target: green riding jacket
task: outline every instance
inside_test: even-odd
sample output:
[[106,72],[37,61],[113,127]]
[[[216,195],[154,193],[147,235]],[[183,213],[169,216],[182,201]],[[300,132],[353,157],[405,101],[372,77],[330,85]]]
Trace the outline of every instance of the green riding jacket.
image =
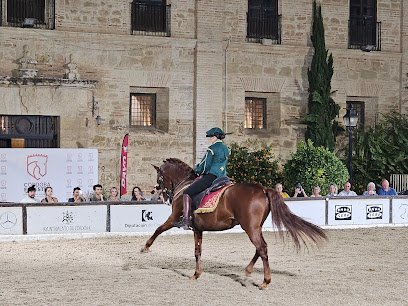
[[206,153],[201,162],[196,165],[195,171],[198,175],[211,174],[215,175],[217,178],[226,175],[226,167],[228,159],[230,153],[228,148],[221,140],[217,140],[211,145],[207,149]]

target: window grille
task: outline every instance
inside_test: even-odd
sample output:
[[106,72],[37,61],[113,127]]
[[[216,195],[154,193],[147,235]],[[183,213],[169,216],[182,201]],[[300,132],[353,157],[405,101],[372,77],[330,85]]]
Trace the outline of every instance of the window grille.
[[156,118],[155,114],[156,110],[156,94],[131,94],[130,115],[130,126],[143,126],[148,127],[155,126],[156,122],[155,123]]
[[245,100],[245,121],[244,128],[249,129],[266,129],[266,98],[247,97]]

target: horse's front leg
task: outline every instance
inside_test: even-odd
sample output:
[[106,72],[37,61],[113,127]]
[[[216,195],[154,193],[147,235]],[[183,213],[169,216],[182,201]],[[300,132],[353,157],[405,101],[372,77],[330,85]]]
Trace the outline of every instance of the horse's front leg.
[[168,230],[173,227],[174,219],[173,215],[172,215],[161,225],[156,229],[154,233],[147,241],[145,245],[141,250],[142,253],[146,253],[150,251],[149,249],[157,237],[162,233]]
[[196,267],[194,275],[190,278],[194,280],[198,278],[202,273],[201,261],[202,241],[202,231],[194,230],[195,247],[195,251]]

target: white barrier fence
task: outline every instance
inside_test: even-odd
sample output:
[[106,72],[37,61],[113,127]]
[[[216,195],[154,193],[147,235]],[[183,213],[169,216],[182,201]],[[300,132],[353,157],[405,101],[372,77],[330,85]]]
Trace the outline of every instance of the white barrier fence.
[[[153,233],[157,227],[167,219],[171,212],[171,207],[163,204],[119,202],[100,202],[96,204],[87,203],[83,204],[62,203],[53,205],[12,203],[0,203],[0,235],[85,233],[126,232]],[[363,227],[377,225],[393,224],[398,225],[403,224],[408,225],[408,197],[403,195],[398,197],[364,197],[317,199],[286,199],[285,201],[293,213],[315,224],[328,227]],[[266,229],[272,229],[272,221],[269,216],[262,227]],[[229,231],[238,232],[242,230],[238,226]],[[174,227],[171,232],[183,231]]]

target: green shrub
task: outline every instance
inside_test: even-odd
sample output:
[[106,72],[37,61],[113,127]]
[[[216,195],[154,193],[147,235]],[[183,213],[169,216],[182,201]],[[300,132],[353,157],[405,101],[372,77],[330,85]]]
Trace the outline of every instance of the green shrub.
[[297,151],[291,155],[291,159],[287,161],[284,167],[284,177],[287,188],[291,189],[297,182],[301,183],[306,193],[310,196],[313,186],[320,186],[322,195],[326,194],[330,184],[334,183],[340,188],[348,179],[349,175],[346,166],[335,155],[326,148],[322,147],[315,147],[312,141],[308,140],[307,144],[303,141],[298,144]]
[[[353,146],[353,173],[355,190],[360,193],[365,190],[368,182],[372,181],[379,184],[384,177],[389,179],[390,174],[408,174],[408,116],[397,113],[389,113],[375,126],[366,131],[360,131],[356,133]],[[348,148],[346,148],[346,153],[345,162],[347,162],[348,154]]]
[[228,161],[227,170],[227,175],[236,181],[236,182],[259,183],[267,187],[273,187],[281,178],[278,162],[274,159],[274,155],[270,146],[264,146],[260,149],[256,150],[251,150],[244,146],[240,146],[234,142],[231,146],[231,153]]

